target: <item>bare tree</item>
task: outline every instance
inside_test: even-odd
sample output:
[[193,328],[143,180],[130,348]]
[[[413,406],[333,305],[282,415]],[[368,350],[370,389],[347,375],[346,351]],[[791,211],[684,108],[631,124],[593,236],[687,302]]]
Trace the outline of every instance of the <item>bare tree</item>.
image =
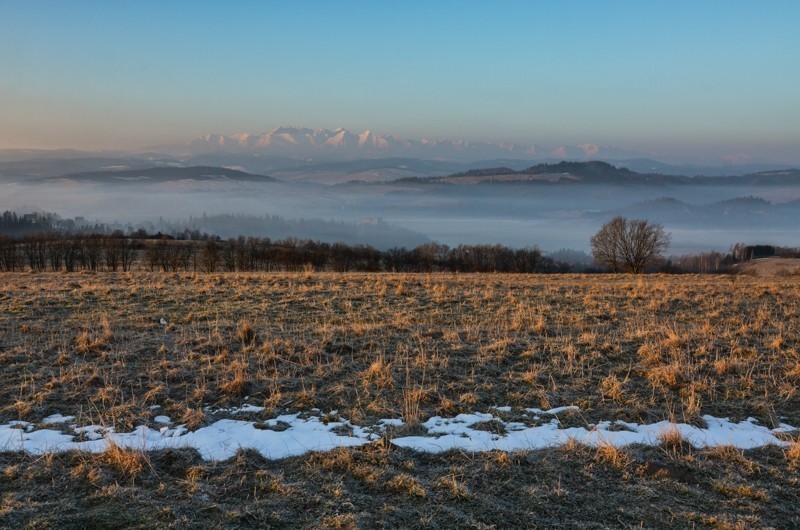
[[213,272],[217,269],[217,265],[220,260],[220,256],[219,249],[216,242],[212,240],[207,240],[204,244],[200,254],[200,266],[202,271],[207,272]]
[[122,237],[117,240],[118,249],[120,258],[120,264],[124,272],[130,272],[132,264],[136,257],[136,251],[132,239],[124,237]]
[[646,268],[656,262],[661,255],[667,250],[672,236],[665,232],[662,225],[642,220],[628,220],[623,217],[619,216],[604,224],[591,240],[592,253],[597,264],[607,267],[613,272],[620,272],[624,271],[639,274],[644,272]]
[[63,250],[66,244],[66,241],[64,236],[57,233],[50,233],[47,248],[48,259],[52,271],[60,271],[63,259]]
[[166,251],[166,241],[162,240],[156,240],[154,241],[148,241],[145,248],[144,257],[146,264],[151,272],[155,271],[158,266],[164,261],[164,255]]
[[671,239],[671,235],[665,232],[662,225],[653,223],[643,220],[630,220],[628,224],[626,235],[623,241],[623,260],[629,271],[635,274],[643,273],[648,266],[656,262],[667,249]]
[[226,270],[230,272],[236,271],[236,267],[237,261],[236,257],[237,253],[236,249],[237,247],[237,240],[233,238],[229,238],[222,246],[221,252],[222,254],[222,260]]
[[598,232],[591,238],[590,242],[594,259],[597,264],[608,268],[613,273],[620,272],[622,268],[622,243],[626,233],[627,221],[624,217],[618,216],[604,224]]
[[24,244],[23,249],[29,266],[32,271],[40,272],[45,270],[47,261],[47,251],[48,243],[46,234],[40,233],[30,235],[23,239]]
[[87,268],[92,271],[97,271],[102,264],[103,252],[101,234],[92,234],[84,239],[82,248],[86,261]]
[[107,269],[110,271],[116,272],[121,264],[121,250],[118,242],[123,240],[115,234],[114,236],[105,238],[102,240],[103,246],[103,256]]
[[21,255],[20,255],[17,243],[14,239],[0,235],[0,269],[7,271],[11,271],[22,270],[23,266]]

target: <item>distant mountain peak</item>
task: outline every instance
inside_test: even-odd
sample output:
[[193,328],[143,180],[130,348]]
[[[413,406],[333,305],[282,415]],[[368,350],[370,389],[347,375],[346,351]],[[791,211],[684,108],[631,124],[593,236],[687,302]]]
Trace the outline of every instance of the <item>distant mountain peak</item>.
[[342,127],[332,129],[312,129],[305,127],[281,126],[271,131],[259,134],[243,133],[228,135],[208,134],[194,140],[188,145],[192,154],[231,153],[253,153],[304,158],[376,158],[399,157],[463,161],[487,160],[504,158],[525,159],[555,157],[583,160],[609,154],[604,151],[608,149],[589,144],[551,148],[503,142],[486,142],[444,138],[401,139],[387,134],[377,134],[370,129],[355,134]]

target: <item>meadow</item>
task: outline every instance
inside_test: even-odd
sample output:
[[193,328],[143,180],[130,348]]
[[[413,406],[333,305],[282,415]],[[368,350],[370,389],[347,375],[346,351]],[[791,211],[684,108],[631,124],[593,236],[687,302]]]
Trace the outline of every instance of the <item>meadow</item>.
[[[586,527],[790,528],[800,526],[800,445],[795,427],[800,427],[800,323],[800,278],[792,277],[661,275],[562,275],[326,273],[309,270],[303,273],[0,273],[0,422],[24,440],[48,429],[89,443],[96,432],[106,451],[19,451],[8,445],[0,455],[0,525],[32,528],[106,526],[141,527]],[[109,441],[102,433],[128,433],[142,427],[179,437],[233,418],[258,431],[294,432],[290,417],[329,428],[341,438],[355,438],[363,425],[371,427],[354,446],[268,458],[259,449],[233,447],[228,458],[211,458],[192,447],[165,446],[157,450]],[[675,425],[704,430],[714,418],[763,427],[779,442],[751,448],[723,442],[705,445],[683,435]],[[478,430],[498,444],[523,427],[601,434],[590,444],[578,435],[540,449],[481,450],[457,445],[458,439],[478,439]],[[392,440],[436,439],[429,419],[484,414],[455,436],[453,449],[433,453],[413,449]],[[664,422],[653,443],[615,444],[603,438]]]

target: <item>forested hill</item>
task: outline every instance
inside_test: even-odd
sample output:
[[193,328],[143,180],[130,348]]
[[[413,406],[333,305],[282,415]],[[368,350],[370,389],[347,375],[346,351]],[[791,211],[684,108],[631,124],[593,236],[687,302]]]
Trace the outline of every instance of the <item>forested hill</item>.
[[447,176],[422,179],[403,179],[403,181],[461,184],[537,182],[544,182],[564,184],[571,183],[599,184],[664,185],[771,185],[800,184],[800,169],[761,172],[738,176],[719,176],[719,177],[668,175],[657,173],[640,173],[602,161],[576,162],[563,161],[555,164],[540,164],[518,171],[506,167],[475,169]]
[[268,176],[253,174],[238,170],[220,167],[204,166],[191,166],[189,167],[156,167],[144,169],[128,170],[114,170],[74,173],[52,178],[80,181],[88,181],[112,184],[131,183],[150,183],[169,182],[181,180],[212,181],[221,181],[277,182],[277,179]]

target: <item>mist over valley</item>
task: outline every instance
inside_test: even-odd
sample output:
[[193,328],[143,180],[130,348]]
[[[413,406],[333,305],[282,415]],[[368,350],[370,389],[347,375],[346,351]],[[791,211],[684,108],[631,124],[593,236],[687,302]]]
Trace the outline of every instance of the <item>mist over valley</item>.
[[[618,215],[661,223],[673,236],[670,255],[729,248],[733,243],[795,245],[794,230],[800,222],[800,170],[787,168],[749,172],[749,165],[719,177],[720,167],[701,175],[627,168],[624,161],[587,160],[590,150],[574,161],[516,158],[472,160],[377,157],[376,150],[385,149],[386,156],[441,148],[453,155],[457,147],[482,154],[498,154],[499,146],[469,148],[467,143],[407,144],[388,149],[375,141],[363,152],[376,157],[349,159],[343,155],[360,152],[358,142],[331,159],[329,144],[313,147],[254,145],[252,138],[232,149],[228,140],[218,139],[211,150],[208,136],[201,143],[192,141],[183,157],[163,153],[94,155],[80,152],[6,151],[0,157],[0,210],[54,212],[65,217],[78,217],[126,226],[185,226],[225,238],[240,235],[304,238],[367,244],[380,248],[413,245],[432,240],[452,246],[460,244],[497,243],[517,248],[536,245],[549,252],[564,248],[588,251],[588,240],[606,220]],[[641,158],[629,160],[635,168],[675,169],[679,167]],[[252,221],[276,216],[296,223],[291,226]],[[519,155],[512,147],[506,154]]]

